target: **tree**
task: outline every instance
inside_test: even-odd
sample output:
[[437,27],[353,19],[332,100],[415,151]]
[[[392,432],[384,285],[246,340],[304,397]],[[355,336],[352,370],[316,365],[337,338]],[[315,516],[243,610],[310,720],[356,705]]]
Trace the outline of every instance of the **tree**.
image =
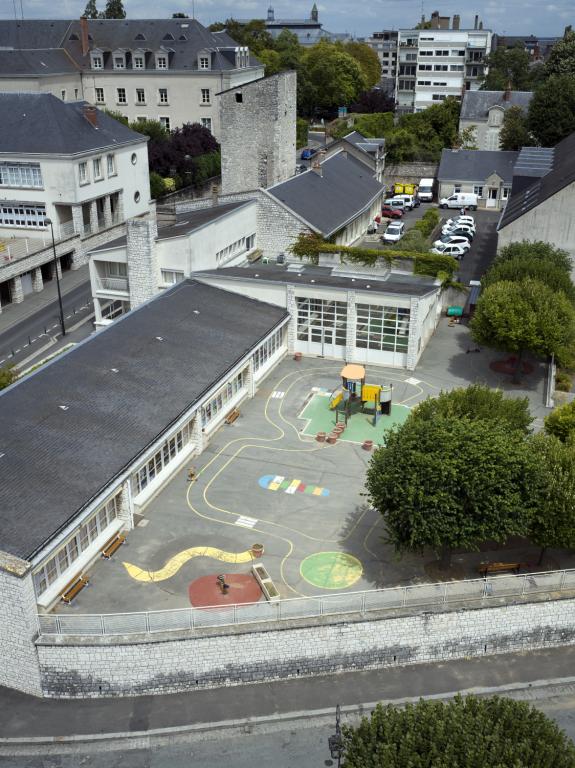
[[210,31],[220,31],[225,30],[232,39],[239,45],[244,46],[248,46],[252,52],[256,55],[261,51],[265,49],[274,49],[274,42],[272,36],[267,30],[265,21],[258,19],[253,19],[245,24],[230,18],[223,23],[219,22],[214,23],[209,27]]
[[499,281],[487,287],[480,296],[471,325],[472,338],[478,343],[516,354],[516,366],[513,381],[519,383],[523,353],[528,350],[540,357],[557,354],[572,346],[575,339],[575,309],[564,294],[555,292],[543,283],[532,278],[526,278],[517,282]]
[[460,131],[456,139],[456,144],[460,149],[469,150],[477,150],[476,126],[470,126]]
[[395,110],[395,101],[386,92],[378,88],[366,91],[360,94],[356,102],[351,105],[349,111],[355,113],[384,113],[392,115]]
[[452,548],[477,550],[482,542],[489,540],[504,542],[510,535],[523,535],[529,523],[533,498],[533,458],[523,435],[502,423],[458,417],[439,416],[431,420],[410,416],[402,426],[388,433],[385,446],[375,452],[368,466],[366,488],[371,502],[384,518],[388,537],[398,552],[420,552],[428,546],[440,553],[443,566],[449,566]]
[[505,425],[508,429],[528,434],[533,420],[529,410],[529,401],[527,397],[522,398],[506,397],[501,390],[496,390],[482,384],[473,384],[465,388],[458,388],[445,392],[441,392],[437,397],[430,397],[418,404],[411,414],[412,419],[430,422],[439,417],[452,418],[466,418],[472,421],[479,420],[494,422]]
[[280,55],[277,51],[269,49],[263,49],[258,54],[258,58],[265,68],[265,75],[268,76],[276,74],[283,69]]
[[88,0],[84,11],[82,16],[88,19],[99,19],[99,14],[96,4],[96,0]]
[[546,434],[554,436],[563,442],[572,441],[575,436],[575,400],[557,407],[544,419],[544,426]]
[[166,191],[164,180],[158,173],[152,171],[149,176],[150,180],[150,191],[152,199],[155,199],[162,196]]
[[505,697],[480,698],[459,695],[447,702],[424,700],[401,707],[378,704],[369,717],[363,717],[359,726],[343,726],[343,768],[476,768],[572,768],[575,764],[575,747],[555,722],[530,704]]
[[498,47],[486,57],[486,63],[489,69],[481,86],[482,90],[505,90],[510,86],[512,90],[526,91],[530,89],[530,66],[529,53],[520,45],[508,48]]
[[575,77],[566,75],[552,76],[536,90],[530,102],[527,125],[529,130],[542,146],[553,147],[560,141],[575,131]]
[[546,548],[575,548],[575,445],[572,441],[565,443],[553,435],[538,434],[532,438],[531,444],[537,460],[540,482],[538,500],[531,523],[529,538],[542,548],[539,564],[541,564]]
[[528,241],[524,240],[511,243],[503,247],[498,253],[493,265],[498,265],[505,261],[521,257],[529,259],[538,259],[548,264],[551,264],[561,269],[567,274],[571,273],[572,265],[572,261],[567,251],[556,247],[547,242],[539,241]]
[[18,374],[15,368],[11,364],[6,366],[0,367],[0,390],[5,388],[16,381],[18,377]]
[[182,12],[176,12],[172,14],[172,18],[188,18],[190,17],[186,14]]
[[107,0],[106,5],[103,16],[106,19],[122,19],[126,18],[126,13],[123,6],[122,0]]
[[282,70],[291,69],[298,71],[303,50],[296,35],[285,28],[274,41],[274,48],[280,56]]
[[543,283],[554,291],[561,292],[575,305],[575,287],[568,272],[552,263],[536,257],[527,255],[520,255],[501,261],[496,260],[488,271],[483,276],[481,282],[484,289],[497,282],[504,281],[520,281],[526,278],[532,278]]
[[302,58],[302,66],[313,89],[314,101],[314,107],[322,109],[336,108],[343,105],[348,105],[354,102],[361,91],[366,89],[366,81],[362,69],[353,57],[334,44],[322,40],[305,52]]
[[306,146],[308,142],[309,129],[309,125],[308,121],[302,118],[296,118],[296,150]]
[[512,106],[505,111],[499,139],[500,149],[508,151],[518,151],[524,146],[533,146],[535,142],[529,131],[527,123],[527,116],[521,107],[517,106]]
[[381,77],[381,66],[379,58],[376,52],[366,44],[354,41],[342,44],[342,50],[352,56],[359,64],[363,72],[368,89],[378,84]]
[[545,66],[545,74],[548,76],[568,76],[575,77],[575,31],[567,30],[562,40],[558,41],[552,48],[547,62]]

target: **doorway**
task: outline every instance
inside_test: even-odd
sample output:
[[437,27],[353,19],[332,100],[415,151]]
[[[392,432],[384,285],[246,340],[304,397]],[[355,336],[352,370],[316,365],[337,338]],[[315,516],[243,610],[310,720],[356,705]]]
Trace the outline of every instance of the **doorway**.
[[486,208],[496,208],[498,201],[498,188],[488,188],[488,194]]

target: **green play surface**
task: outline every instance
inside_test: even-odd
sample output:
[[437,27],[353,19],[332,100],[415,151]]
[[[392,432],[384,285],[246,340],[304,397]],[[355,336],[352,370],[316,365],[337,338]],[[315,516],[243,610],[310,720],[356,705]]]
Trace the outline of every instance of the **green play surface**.
[[[374,418],[373,409],[363,414],[359,409],[359,402],[356,410],[348,421],[348,425],[340,439],[347,441],[361,443],[365,440],[373,440],[375,444],[383,444],[385,440],[385,433],[395,424],[401,424],[407,419],[410,410],[407,406],[392,404],[390,416],[383,415],[379,418],[376,426],[373,425]],[[314,436],[321,431],[328,433],[332,430],[336,423],[336,412],[329,409],[329,397],[322,394],[314,394],[298,418],[309,420],[302,432],[307,435]],[[340,414],[340,420],[344,417]]]

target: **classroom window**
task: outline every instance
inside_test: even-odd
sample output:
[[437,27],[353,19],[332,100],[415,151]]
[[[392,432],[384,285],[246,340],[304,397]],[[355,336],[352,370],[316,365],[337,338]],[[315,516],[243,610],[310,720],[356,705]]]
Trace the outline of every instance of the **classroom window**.
[[79,180],[80,184],[85,184],[89,182],[88,167],[87,162],[81,162],[78,167],[79,171]]
[[364,348],[380,351],[407,352],[408,345],[410,312],[409,308],[378,306],[380,305],[358,304],[357,309],[356,344],[358,348]]
[[276,332],[261,345],[255,352],[253,356],[253,361],[254,371],[256,371],[266,363],[269,359],[273,357],[278,350],[282,347],[284,330],[283,328]]
[[299,341],[308,341],[318,343],[327,343],[345,346],[346,340],[347,318],[347,303],[325,299],[301,297],[296,297],[298,322],[297,329],[297,337]]
[[17,187],[43,188],[43,181],[40,166],[40,164],[0,163],[0,186]]
[[101,159],[96,157],[93,161],[93,174],[95,180],[99,180],[103,178],[102,167]]
[[165,270],[161,269],[161,281],[163,285],[171,285],[175,284],[184,280],[184,274],[182,271],[170,270]]
[[155,454],[149,459],[144,464],[133,476],[133,484],[136,495],[145,489],[155,478],[176,456],[190,441],[192,437],[193,419],[191,419],[174,435],[165,441]]
[[32,205],[21,203],[0,203],[0,225],[28,228],[32,228],[45,227],[46,210],[44,205]]
[[247,379],[247,368],[240,372],[222,388],[219,391],[213,398],[201,408],[202,426],[208,424],[221,410],[225,408],[226,404],[235,397],[238,392],[245,386]]

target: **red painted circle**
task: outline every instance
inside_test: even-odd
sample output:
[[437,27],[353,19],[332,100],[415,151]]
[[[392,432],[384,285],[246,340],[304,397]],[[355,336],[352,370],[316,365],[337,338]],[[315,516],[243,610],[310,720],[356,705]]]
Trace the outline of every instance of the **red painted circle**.
[[[512,356],[504,360],[493,361],[489,365],[490,369],[495,372],[510,375],[514,374],[517,361],[517,357]],[[533,372],[534,368],[531,363],[523,361],[521,367],[521,374],[528,375]]]
[[257,602],[262,596],[262,592],[255,578],[249,574],[225,574],[225,582],[230,586],[226,594],[222,594],[217,582],[217,574],[200,577],[190,583],[188,590],[190,602],[193,607],[202,607],[241,604]]

